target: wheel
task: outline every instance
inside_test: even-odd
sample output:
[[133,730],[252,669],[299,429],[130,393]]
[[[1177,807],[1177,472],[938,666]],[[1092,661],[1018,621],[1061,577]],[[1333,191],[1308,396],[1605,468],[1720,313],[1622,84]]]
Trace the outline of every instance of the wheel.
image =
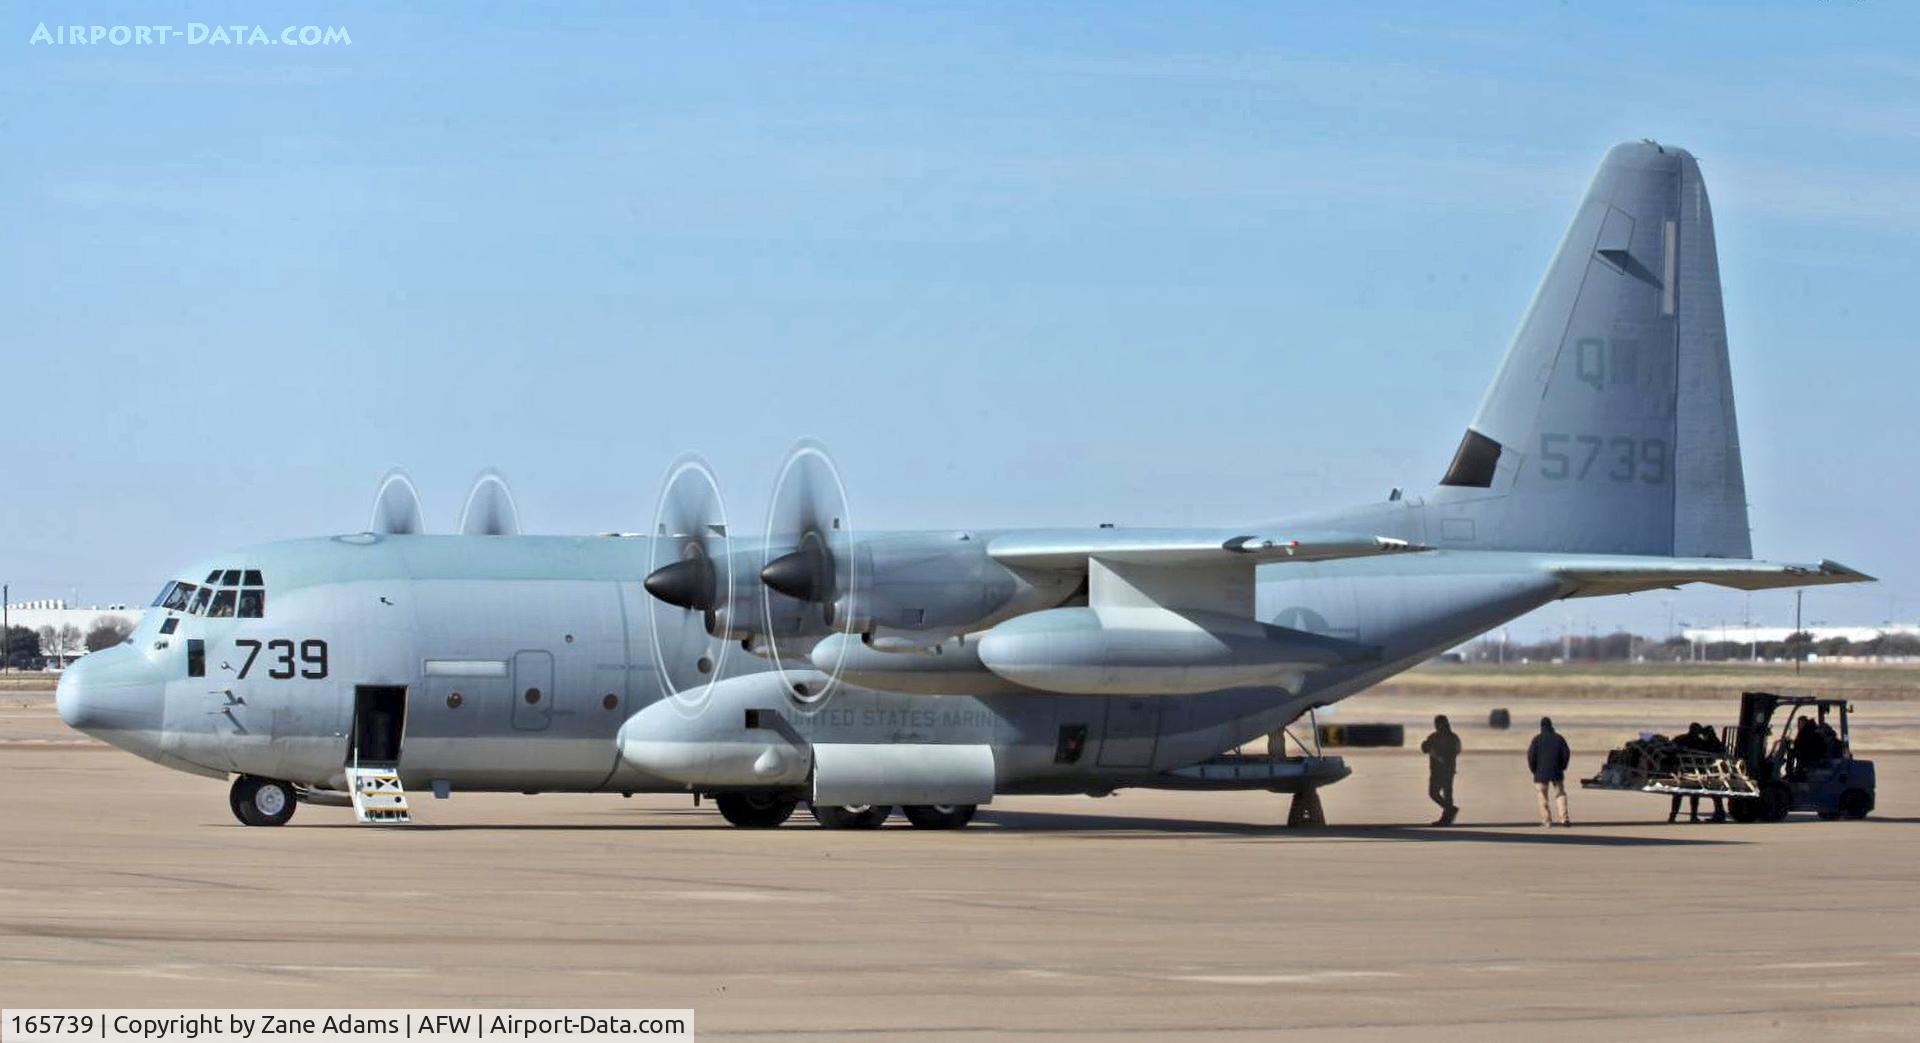
[[1759,798],[1753,797],[1736,797],[1730,799],[1728,803],[1728,811],[1731,818],[1737,823],[1750,823],[1758,821],[1761,817],[1761,802]]
[[1791,810],[1793,802],[1792,792],[1784,783],[1772,782],[1763,787],[1759,798],[1761,806],[1761,820],[1769,822],[1779,822],[1786,818]]
[[833,829],[878,829],[891,814],[892,807],[887,805],[825,806],[809,803],[809,808],[813,816],[822,827]]
[[1841,794],[1838,804],[1840,815],[1850,819],[1864,819],[1873,808],[1873,796],[1866,791],[1858,788],[1849,788]]
[[962,804],[958,805],[910,805],[901,807],[904,815],[914,827],[925,829],[959,829],[969,824],[976,811],[976,805]]
[[780,826],[791,816],[797,804],[796,800],[765,793],[726,793],[715,796],[715,805],[730,824],[743,828],[772,828]]
[[290,820],[297,806],[295,794],[291,785],[285,782],[243,775],[236,779],[230,791],[230,806],[238,820],[247,826],[281,826]]

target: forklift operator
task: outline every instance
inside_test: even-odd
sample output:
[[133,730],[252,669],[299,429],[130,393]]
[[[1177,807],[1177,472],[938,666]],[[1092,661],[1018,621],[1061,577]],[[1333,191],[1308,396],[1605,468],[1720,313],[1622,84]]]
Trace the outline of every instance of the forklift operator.
[[1827,737],[1811,717],[1800,717],[1791,750],[1793,764],[1790,773],[1797,778],[1804,778],[1808,770],[1826,763],[1835,753]]

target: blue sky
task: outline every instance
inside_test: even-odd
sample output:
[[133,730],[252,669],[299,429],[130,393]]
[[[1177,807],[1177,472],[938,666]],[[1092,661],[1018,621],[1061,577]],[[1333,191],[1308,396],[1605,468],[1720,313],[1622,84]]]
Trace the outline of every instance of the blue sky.
[[[1230,523],[1368,499],[1438,478],[1601,154],[1616,141],[1655,136],[1699,155],[1715,205],[1757,554],[1779,558],[1835,557],[1887,578],[1879,587],[1808,594],[1808,618],[1861,621],[1920,616],[1913,302],[1920,269],[1920,9],[1878,2],[1755,5],[1056,5],[580,5],[553,15],[510,4],[8,4],[0,25],[0,349],[5,356],[0,571],[19,597],[143,600],[180,563],[234,544],[362,527],[380,473],[405,465],[422,488],[430,523],[450,529],[474,472],[495,465],[510,477],[532,531],[644,529],[663,470],[680,450],[704,451],[721,474],[736,523],[758,518],[783,451],[802,435],[824,439],[848,476],[858,526]],[[33,46],[41,23],[345,25],[350,47]],[[1692,592],[1544,609],[1515,634],[1610,626],[1743,617],[1746,598]],[[1790,622],[1791,594],[1753,597],[1755,618]]]

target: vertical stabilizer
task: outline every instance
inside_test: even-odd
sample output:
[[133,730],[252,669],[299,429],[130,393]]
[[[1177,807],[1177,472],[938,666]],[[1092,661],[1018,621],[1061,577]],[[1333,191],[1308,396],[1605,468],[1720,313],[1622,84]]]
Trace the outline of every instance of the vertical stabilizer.
[[1617,146],[1607,154],[1528,311],[1504,362],[1428,506],[1426,539],[1441,545],[1492,549],[1750,558],[1749,532],[1711,213],[1697,163],[1686,151],[1646,142]]

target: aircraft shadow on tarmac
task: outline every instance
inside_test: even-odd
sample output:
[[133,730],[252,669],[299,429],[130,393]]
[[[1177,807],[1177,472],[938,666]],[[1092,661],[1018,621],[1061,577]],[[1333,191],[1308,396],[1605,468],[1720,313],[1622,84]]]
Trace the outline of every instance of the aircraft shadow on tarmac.
[[1424,824],[1387,824],[1290,828],[1278,823],[1240,823],[1066,813],[997,811],[983,808],[976,821],[992,828],[1026,831],[1207,834],[1284,839],[1348,839],[1427,842],[1463,842],[1578,845],[1583,846],[1688,846],[1742,843],[1737,837],[1659,836],[1608,835],[1604,830],[1656,825],[1652,822],[1608,823],[1544,830],[1535,822],[1499,822],[1441,827]]
[[[1530,821],[1495,822],[1439,827],[1423,824],[1384,824],[1290,828],[1278,823],[1244,823],[1076,813],[993,810],[985,807],[968,832],[1086,833],[1145,838],[1158,834],[1198,835],[1304,841],[1337,839],[1412,842],[1459,842],[1638,847],[1744,844],[1734,824],[1711,830],[1712,836],[1688,835],[1654,836],[1617,834],[1620,829],[1668,826],[1664,821],[1594,823],[1547,830]],[[427,831],[642,832],[728,829],[713,810],[689,808],[652,812],[651,821],[574,823],[415,823],[406,829]],[[803,814],[781,831],[750,830],[753,834],[814,829]],[[316,823],[308,828],[353,829],[362,827],[352,823]],[[675,819],[662,823],[654,815]],[[1683,826],[1670,827],[1677,834]]]

